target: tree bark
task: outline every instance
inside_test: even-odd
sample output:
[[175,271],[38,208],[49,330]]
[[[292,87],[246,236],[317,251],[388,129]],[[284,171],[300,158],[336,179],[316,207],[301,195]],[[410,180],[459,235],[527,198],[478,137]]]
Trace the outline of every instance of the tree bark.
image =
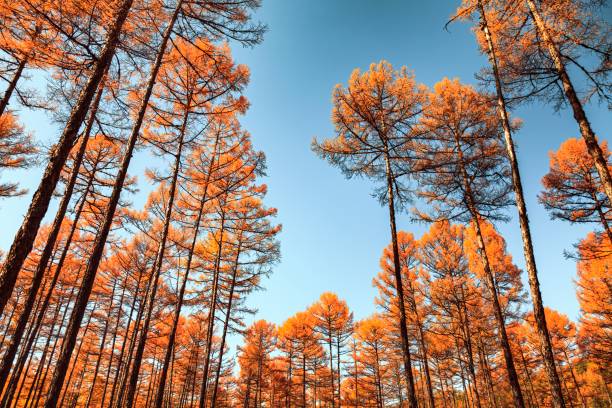
[[[109,202],[105,211],[104,220],[94,242],[82,282],[81,290],[78,295],[66,334],[66,338],[59,356],[46,403],[44,408],[55,408],[74,346],[85,309],[87,305],[97,271],[118,203],[134,148],[139,135],[152,91],[157,78],[157,74],[161,65],[171,33],[179,12],[182,1],[179,1],[164,34],[154,63],[152,67],[146,90],[141,103],[138,114],[129,137],[119,172],[116,178]],[[128,407],[131,403],[130,396],[130,389],[128,389]],[[123,0],[131,4],[131,0]]]
[[[75,159],[69,181],[61,201],[35,271],[32,277],[32,282],[22,312],[19,317],[11,341],[4,354],[0,368],[0,390],[3,389],[16,354],[18,346],[22,339],[27,323],[29,319],[54,248],[76,183],[81,165],[104,88],[104,80],[102,80],[95,98],[81,143]],[[92,184],[95,171],[94,169],[88,183],[85,195],[82,203],[83,205],[88,191]],[[75,219],[69,238],[71,240],[76,224]],[[57,279],[54,275],[50,291],[54,287]],[[46,309],[48,302],[44,302],[42,314]],[[57,265],[56,276],[61,270],[61,266]],[[60,259],[62,266],[65,254]],[[70,244],[67,240],[65,251]]]
[[393,178],[388,154],[385,155],[388,197],[389,219],[392,240],[395,282],[399,308],[399,326],[402,343],[403,361],[407,385],[407,390],[408,404],[409,408],[418,408],[415,390],[411,361],[404,301],[404,293],[401,275],[401,266],[399,256],[399,249],[397,239],[394,199]]
[[544,46],[547,50],[553,62],[563,86],[564,92],[569,102],[572,109],[574,118],[579,126],[581,134],[584,139],[589,153],[595,162],[595,166],[599,175],[606,194],[612,204],[612,178],[605,158],[594,133],[584,111],[583,107],[563,62],[562,56],[550,35],[547,27],[534,1],[535,0],[526,0],[531,16],[540,35]]
[[[49,161],[39,185],[33,197],[23,222],[14,239],[0,271],[0,315],[1,315],[14,287],[18,274],[31,250],[43,217],[46,213],[62,169],[65,163],[96,92],[108,67],[111,63],[125,22],[132,4],[133,0],[123,0],[117,11],[116,18],[110,30],[105,44],[93,68],[89,79],[81,92],[68,120],[61,137],[50,153]],[[58,392],[54,389],[50,396],[49,400],[58,399],[54,394]],[[57,402],[52,400],[51,404]]]
[[492,68],[495,80],[498,111],[503,130],[507,154],[510,164],[512,175],[513,186],[518,213],[525,260],[533,306],[534,317],[539,341],[544,353],[544,366],[552,392],[554,405],[559,408],[565,407],[560,381],[556,370],[549,333],[544,312],[544,307],[539,282],[527,210],[523,190],[521,178],[505,101],[494,45],[489,28],[482,0],[478,0],[478,5],[481,17],[481,26],[487,42],[489,62]]

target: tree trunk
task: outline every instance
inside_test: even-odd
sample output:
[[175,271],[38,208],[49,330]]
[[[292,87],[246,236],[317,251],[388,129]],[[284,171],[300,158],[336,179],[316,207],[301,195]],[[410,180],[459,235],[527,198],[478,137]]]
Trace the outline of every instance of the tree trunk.
[[226,315],[220,346],[219,359],[219,363],[216,371],[213,392],[211,400],[211,406],[215,407],[222,363],[227,332],[231,315],[231,307],[232,309],[234,291],[236,283],[239,257],[241,251],[242,239],[241,232],[238,242],[239,242],[235,259],[235,266],[233,270],[229,293],[228,296],[228,303],[226,311]]
[[[47,166],[20,228],[17,233],[0,271],[0,315],[1,315],[14,287],[19,272],[32,247],[42,220],[46,212],[62,170],[92,101],[106,70],[111,63],[125,22],[132,4],[133,0],[123,0],[117,12],[115,21],[110,29],[106,42],[92,70],[92,74],[82,90],[69,118],[61,137],[51,152]],[[49,408],[57,402],[58,386],[53,386],[49,395]],[[69,340],[66,345],[70,344]]]
[[482,0],[478,0],[478,5],[481,17],[481,26],[486,38],[488,49],[488,56],[494,75],[496,88],[498,111],[503,130],[507,154],[511,166],[513,186],[518,213],[525,260],[533,306],[534,315],[539,341],[544,353],[544,364],[553,397],[553,401],[556,407],[564,408],[565,404],[562,393],[561,386],[555,365],[549,333],[545,317],[536,264],[527,210],[524,197],[522,183],[508,116],[502,85],[497,63],[497,59]]
[[459,165],[465,188],[468,209],[471,215],[477,238],[478,251],[482,262],[485,276],[485,282],[490,293],[495,319],[498,327],[500,344],[503,352],[510,385],[513,397],[513,403],[516,408],[525,408],[522,394],[512,355],[506,330],[504,317],[500,305],[493,275],[480,225],[480,217],[476,209],[474,202],[474,197],[468,175],[464,163],[463,153],[457,136],[455,136],[455,141],[457,150]]
[[[179,139],[169,193],[169,198],[166,211],[163,230],[154,273],[155,275],[155,280],[147,315],[143,329],[138,350],[144,349],[155,298],[155,294],[164,256],[165,246],[172,215],[178,176],[180,168],[185,134],[189,113],[189,103],[188,103],[181,126]],[[161,408],[169,363],[172,353],[177,326],[181,308],[177,307],[179,314],[175,313],[173,325],[160,374],[159,384],[155,398],[154,407]],[[186,282],[186,278],[182,288],[179,302],[182,303]],[[138,377],[138,369],[134,368],[132,373],[132,377],[131,381]],[[142,353],[137,352],[137,359],[135,363],[135,367],[139,367],[140,363],[138,360]],[[132,402],[128,394],[127,402],[131,403]]]
[[95,388],[97,377],[99,370],[104,349],[106,338],[108,333],[108,329],[110,316],[112,312],[112,306],[116,288],[117,284],[117,280],[115,278],[113,285],[113,287],[109,301],[108,314],[104,320],[104,328],[102,337],[100,341],[100,344],[98,356],[92,378],[90,388],[87,399],[85,407],[89,408]]
[[561,54],[549,33],[546,24],[542,18],[534,0],[526,0],[534,23],[538,31],[541,36],[541,40],[549,53],[563,86],[564,91],[572,109],[574,118],[579,126],[581,134],[584,139],[589,153],[595,162],[595,166],[600,177],[604,190],[612,204],[612,178],[606,160],[584,111],[582,103],[577,95],[572,82],[566,70]]
[[385,156],[388,197],[389,219],[392,239],[394,267],[395,282],[399,308],[399,326],[402,343],[403,361],[407,385],[407,390],[408,404],[409,408],[418,408],[411,363],[410,348],[408,337],[407,324],[405,312],[404,297],[401,274],[401,266],[399,256],[399,249],[397,239],[394,199],[393,178],[388,154]]
[[220,268],[222,252],[225,222],[225,213],[222,211],[220,229],[220,236],[218,246],[218,252],[216,256],[215,264],[213,274],[213,282],[210,306],[207,321],[206,350],[204,363],[203,376],[200,399],[200,408],[206,408],[206,399],[208,384],[208,378],[211,355],[215,316]]
[[[58,360],[46,403],[44,408],[55,408],[65,376],[65,371],[68,365],[75,344],[76,338],[93,285],[97,270],[103,254],[105,245],[127,173],[128,168],[150,98],[166,49],[173,27],[178,15],[182,1],[179,2],[164,34],[154,63],[152,67],[146,90],[141,103],[140,108],[127,143],[126,149],[123,158],[108,205],[105,211],[104,220],[99,232],[96,237],[84,275],[81,288],[66,333],[66,337]],[[132,404],[133,392],[131,383],[128,392],[128,406]],[[131,4],[131,0],[123,0]]]
[[[23,310],[18,319],[14,333],[3,357],[0,367],[0,390],[3,389],[19,345],[21,341],[45,273],[59,234],[79,173],[80,168],[104,88],[104,80],[102,80],[95,98],[81,143],[74,162],[70,178],[56,214],[51,230],[48,236],[37,266],[32,278],[32,282],[24,306]],[[80,209],[82,209],[88,191],[92,184],[95,173],[95,168],[89,179]],[[68,239],[71,239],[76,226],[76,216]],[[61,270],[59,263],[55,274],[58,276]],[[55,275],[50,290],[54,287],[57,280]],[[67,252],[69,245],[68,240],[63,251]],[[48,302],[44,302],[43,315]],[[62,266],[65,254],[60,259]]]

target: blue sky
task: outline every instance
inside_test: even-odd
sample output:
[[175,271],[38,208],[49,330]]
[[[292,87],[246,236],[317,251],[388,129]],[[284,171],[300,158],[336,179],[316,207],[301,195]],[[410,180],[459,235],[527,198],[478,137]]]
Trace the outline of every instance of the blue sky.
[[[310,149],[310,139],[334,136],[330,120],[332,87],[339,82],[345,83],[354,67],[366,69],[370,63],[386,59],[398,68],[403,65],[413,70],[418,81],[430,86],[444,77],[457,77],[468,83],[475,83],[474,75],[486,62],[476,48],[473,35],[465,24],[453,24],[448,32],[443,29],[448,17],[458,6],[458,1],[352,0],[265,0],[257,18],[270,26],[263,43],[252,49],[234,48],[235,61],[249,65],[252,75],[246,94],[253,106],[241,122],[252,133],[255,146],[268,156],[268,205],[279,208],[278,221],[284,225],[281,240],[282,261],[264,284],[266,291],[252,295],[248,304],[260,308],[257,316],[278,323],[315,301],[323,291],[333,291],[346,300],[358,319],[374,312],[372,279],[377,273],[380,254],[389,241],[387,212],[370,196],[373,185],[367,180],[345,180],[340,172],[315,156]],[[520,109],[514,114],[524,120],[524,126],[516,137],[545,304],[576,318],[578,311],[574,284],[575,262],[563,258],[562,252],[587,233],[589,228],[551,220],[537,200],[541,178],[548,169],[548,151],[557,148],[565,138],[578,136],[578,129],[569,111],[556,113],[546,106],[535,104]],[[0,202],[0,248],[7,249],[30,201],[30,195]],[[57,139],[58,131],[42,113],[21,112],[21,118],[44,144]],[[600,139],[609,139],[612,123],[606,107],[588,106],[586,111]],[[517,265],[524,266],[518,224],[513,221],[499,226]],[[33,191],[40,177],[41,168],[2,174],[3,179],[18,179]],[[420,236],[427,226],[410,224],[407,215],[400,214],[399,227]],[[137,155],[130,170],[132,174],[141,174],[148,158]],[[143,184],[135,205],[143,205],[148,187]]]

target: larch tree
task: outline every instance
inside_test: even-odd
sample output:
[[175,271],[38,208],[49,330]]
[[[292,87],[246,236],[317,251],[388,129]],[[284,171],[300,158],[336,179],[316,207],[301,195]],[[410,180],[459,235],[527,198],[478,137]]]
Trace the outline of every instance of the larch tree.
[[[561,144],[558,151],[550,153],[550,170],[542,179],[544,190],[539,196],[540,201],[550,213],[553,219],[559,219],[575,223],[593,223],[600,224],[608,240],[612,243],[612,231],[609,224],[612,220],[612,205],[605,194],[601,181],[595,167],[592,157],[588,154],[586,146],[583,140],[571,138]],[[609,168],[612,168],[606,141],[601,144],[603,154]]]
[[[4,172],[7,170],[27,168],[34,164],[33,160],[38,150],[34,144],[31,135],[25,132],[23,127],[18,123],[15,116],[10,112],[0,116],[0,171]],[[25,190],[19,188],[18,183],[0,183],[0,198],[19,196],[25,194]]]
[[515,407],[524,408],[524,403],[506,331],[504,318],[482,230],[483,220],[505,219],[500,210],[512,203],[509,197],[508,169],[500,135],[500,125],[495,108],[488,97],[475,91],[472,87],[460,84],[458,80],[445,79],[436,84],[425,109],[422,121],[423,131],[427,133],[427,140],[421,148],[423,166],[419,174],[420,189],[419,194],[429,206],[429,212],[414,211],[419,218],[432,221],[452,219],[471,222],[475,229],[480,260],[484,269],[485,283],[489,291],[507,371]]
[[[353,327],[353,317],[345,301],[338,298],[336,294],[330,292],[326,292],[321,295],[318,301],[311,305],[309,311],[313,317],[315,329],[321,334],[322,341],[326,343],[329,361],[330,378],[332,393],[332,407],[336,406],[336,395],[337,397],[337,405],[341,407],[341,397],[342,393],[341,386],[341,360],[347,340],[352,333]],[[336,356],[336,364],[334,364],[334,352]]]
[[[423,284],[427,284],[421,277],[423,271],[419,270],[418,251],[418,242],[411,233],[399,231],[397,239],[400,253],[401,275],[404,282],[405,292],[406,315],[410,325],[411,332],[417,340],[420,358],[424,373],[427,391],[428,405],[435,408],[435,401],[429,365],[425,332],[426,330],[427,306],[424,301]],[[383,254],[380,260],[381,271],[374,280],[374,284],[379,293],[376,301],[384,310],[388,314],[392,316],[398,316],[398,303],[391,291],[393,287],[394,266],[393,261],[393,250],[391,246],[384,249]]]
[[495,25],[491,29],[487,12],[487,8],[482,0],[465,0],[456,15],[463,17],[475,14],[478,18],[480,31],[476,31],[479,44],[482,51],[487,55],[495,87],[498,113],[503,132],[507,156],[510,164],[511,174],[523,244],[523,249],[533,305],[540,341],[545,351],[545,360],[546,368],[556,405],[560,407],[565,406],[561,390],[561,385],[555,368],[551,345],[545,318],[544,308],[540,288],[532,238],[516,151],[513,136],[516,127],[510,122],[509,113],[504,86],[504,80],[500,71],[498,51],[494,36],[498,34]]
[[405,374],[407,382],[409,407],[416,408],[417,404],[412,368],[404,301],[404,292],[401,275],[395,211],[403,205],[408,198],[404,178],[414,169],[410,154],[414,141],[419,135],[414,131],[425,100],[424,88],[416,83],[413,75],[409,73],[405,67],[396,72],[389,63],[383,61],[378,64],[372,64],[367,72],[356,70],[352,72],[347,88],[339,85],[334,89],[332,118],[337,136],[322,142],[313,141],[313,148],[317,154],[339,168],[348,177],[358,176],[371,178],[383,184],[377,192],[381,202],[388,205],[395,272],[395,282],[399,307],[399,319],[398,323],[401,335]]
[[[99,85],[115,54],[129,12],[132,6],[133,0],[124,0],[104,13],[110,22],[106,38],[96,57],[85,84],[81,90],[77,100],[72,109],[61,136],[49,155],[49,160],[23,222],[14,239],[0,271],[0,313],[2,312],[24,261],[30,251],[42,220],[47,210],[64,164],[81,128]],[[97,12],[94,7],[93,13]]]

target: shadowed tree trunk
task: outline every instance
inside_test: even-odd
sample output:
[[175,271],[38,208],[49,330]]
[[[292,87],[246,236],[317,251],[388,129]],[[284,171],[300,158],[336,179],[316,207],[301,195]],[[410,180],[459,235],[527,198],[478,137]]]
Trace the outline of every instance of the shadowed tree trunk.
[[387,181],[389,220],[392,239],[394,268],[395,282],[399,307],[399,326],[402,343],[403,361],[407,385],[408,396],[408,403],[410,408],[418,408],[412,371],[411,360],[408,337],[406,314],[405,315],[404,293],[401,275],[401,266],[399,256],[399,251],[396,226],[394,197],[393,178],[388,153],[385,157]]
[[547,27],[534,1],[535,0],[526,0],[533,20],[541,37],[543,44],[547,49],[564,88],[563,89],[572,109],[574,118],[579,126],[582,137],[584,138],[587,149],[594,161],[595,166],[600,177],[604,190],[612,204],[612,178],[609,171],[607,163],[593,131],[584,111],[582,103],[577,95],[572,82],[566,69],[560,52],[550,35]]
[[[105,45],[94,65],[90,76],[71,112],[65,128],[58,142],[52,149],[47,166],[20,228],[17,233],[0,270],[0,315],[1,315],[14,287],[19,272],[32,247],[42,220],[45,215],[64,165],[97,90],[108,67],[111,63],[125,22],[132,4],[133,0],[123,0],[118,8],[115,21],[110,29]],[[53,395],[57,391],[52,391],[49,400],[53,400]],[[52,401],[50,407],[56,402]]]
[[[78,176],[87,145],[104,88],[104,80],[102,80],[95,98],[80,146],[75,158],[72,171],[54,220],[51,230],[48,235],[45,245],[35,270],[23,310],[18,319],[11,341],[4,354],[0,366],[0,390],[3,389],[13,362],[39,291],[45,272],[57,240]],[[50,290],[54,287],[63,264],[77,221],[75,217],[65,248],[57,268]],[[88,182],[80,208],[79,215],[85,202],[87,194],[92,185],[95,172],[94,168]],[[48,302],[44,302],[42,311],[43,315]]]
[[[75,344],[77,335],[89,298],[97,271],[118,203],[134,148],[139,135],[149,101],[165,51],[182,3],[179,1],[161,41],[155,61],[152,67],[144,95],[127,143],[126,149],[105,213],[103,222],[94,242],[82,282],[81,289],[77,297],[69,325],[66,331],[66,337],[59,356],[46,403],[44,408],[55,408],[64,379],[65,375]],[[129,407],[132,403],[133,395],[130,382],[127,401]],[[135,365],[140,363],[135,360]]]
[[527,210],[524,197],[522,183],[511,130],[496,57],[494,45],[488,25],[485,10],[481,0],[477,0],[481,18],[481,26],[487,42],[487,52],[490,64],[492,68],[495,80],[498,110],[503,130],[507,154],[512,172],[512,179],[518,213],[525,260],[533,306],[534,315],[538,336],[544,355],[544,364],[550,385],[555,406],[561,408],[565,407],[560,381],[556,370],[549,333],[545,317],[536,264]]

